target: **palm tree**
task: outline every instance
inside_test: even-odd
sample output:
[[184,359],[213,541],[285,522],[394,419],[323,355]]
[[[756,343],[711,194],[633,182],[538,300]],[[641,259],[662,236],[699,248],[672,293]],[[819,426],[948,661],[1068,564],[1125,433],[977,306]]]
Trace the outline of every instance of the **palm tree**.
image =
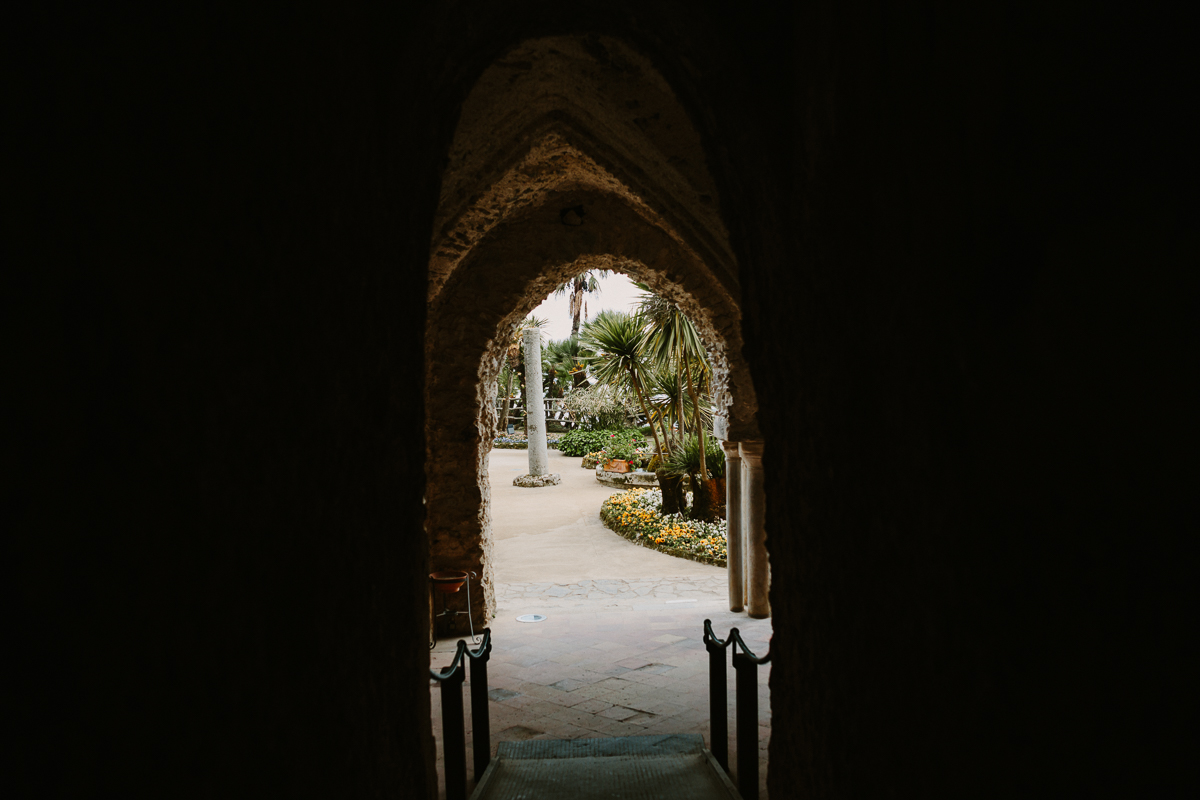
[[[686,378],[674,364],[656,364],[649,374],[644,386],[652,413],[662,424],[665,429],[677,431],[676,442],[682,441],[695,423],[696,411],[692,396],[686,392]],[[700,401],[700,416],[706,430],[711,426],[712,409],[706,401],[707,378],[692,367],[694,379]]]
[[[704,442],[705,434],[702,409],[696,384],[702,389],[706,388],[710,371],[704,346],[693,323],[676,305],[648,292],[641,297],[640,312],[648,325],[646,343],[651,357],[664,368],[673,368],[678,376],[676,390],[679,396],[678,407],[681,412],[685,406],[681,392],[685,386],[690,399],[696,433],[701,440],[698,446],[701,480],[709,480]],[[681,420],[680,433],[681,441],[685,433]]]
[[[502,366],[501,376],[506,378],[505,396],[503,410],[500,423],[506,431],[512,395],[512,385],[514,377],[518,379],[522,392],[522,397],[526,397],[524,361],[522,354],[523,335],[526,328],[544,328],[550,321],[532,315],[513,326],[509,338],[509,342],[504,356],[505,362]],[[528,412],[526,407],[526,421]]]
[[586,384],[587,380],[585,360],[592,353],[581,344],[578,337],[572,337],[552,342],[544,348],[549,373],[561,389],[578,388]]
[[507,433],[507,428],[512,398],[512,391],[515,374],[515,367],[511,365],[506,357],[502,364],[500,378],[504,386],[503,395],[503,404],[502,409],[498,417],[500,429]]
[[597,293],[601,290],[595,273],[604,274],[609,270],[600,269],[581,272],[573,278],[559,285],[554,292],[554,297],[570,294],[569,309],[572,319],[571,337],[575,337],[579,334],[581,323],[581,314],[584,302],[583,300],[585,293]]
[[640,316],[614,311],[603,311],[583,328],[579,341],[593,351],[593,355],[588,358],[593,376],[599,381],[616,385],[624,382],[633,388],[651,430],[658,452],[665,455],[670,452],[666,436],[660,441],[647,405],[642,385],[648,369],[644,355],[646,334],[644,321]]

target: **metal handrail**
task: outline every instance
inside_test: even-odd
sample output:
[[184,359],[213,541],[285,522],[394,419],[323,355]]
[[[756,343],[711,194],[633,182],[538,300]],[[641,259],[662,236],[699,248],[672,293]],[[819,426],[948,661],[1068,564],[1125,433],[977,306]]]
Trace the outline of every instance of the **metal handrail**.
[[727,679],[725,649],[733,642],[718,639],[711,628],[711,620],[705,618],[703,642],[709,655],[710,679],[710,747],[715,759],[728,773],[728,720],[726,683]]
[[447,800],[466,800],[466,768],[464,719],[462,687],[466,677],[465,661],[470,661],[474,764],[475,781],[479,781],[490,762],[490,719],[488,711],[488,691],[487,666],[492,648],[490,628],[484,628],[478,650],[471,651],[465,640],[458,640],[455,655],[450,665],[439,670],[430,669],[430,678],[441,686],[445,780]]
[[760,658],[746,645],[737,628],[732,628],[727,639],[721,640],[713,632],[710,619],[705,619],[703,641],[709,654],[710,672],[710,704],[711,708],[710,747],[714,757],[722,767],[728,771],[728,723],[725,649],[732,646],[732,659],[736,674],[735,681],[737,772],[739,792],[745,800],[758,800],[758,725],[757,666],[771,662],[771,651]]

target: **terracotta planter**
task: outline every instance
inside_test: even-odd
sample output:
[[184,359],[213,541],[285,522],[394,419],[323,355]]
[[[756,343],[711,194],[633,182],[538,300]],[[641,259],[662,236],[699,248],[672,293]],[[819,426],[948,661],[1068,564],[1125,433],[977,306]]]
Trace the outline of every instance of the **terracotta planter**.
[[604,471],[616,473],[626,473],[630,471],[630,469],[628,461],[617,459],[611,459],[604,464]]
[[468,576],[467,572],[454,570],[448,570],[431,573],[430,578],[433,583],[436,590],[445,593],[451,593],[459,591]]
[[706,482],[715,504],[724,504],[726,495],[726,479],[723,477],[718,478],[714,477],[710,477],[710,479]]

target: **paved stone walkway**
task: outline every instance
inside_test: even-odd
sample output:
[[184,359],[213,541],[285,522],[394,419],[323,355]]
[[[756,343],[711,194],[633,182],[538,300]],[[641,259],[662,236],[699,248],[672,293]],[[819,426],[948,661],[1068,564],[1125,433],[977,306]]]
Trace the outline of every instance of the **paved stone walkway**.
[[[749,646],[761,655],[768,651],[771,620],[753,620],[727,610],[726,582],[722,577],[654,579],[594,579],[568,583],[513,583],[497,585],[498,615],[491,623],[494,644],[489,669],[491,737],[493,753],[498,742],[534,739],[567,739],[669,733],[700,733],[709,745],[708,657],[702,641],[704,618],[712,619],[715,632],[723,639],[736,626]],[[768,666],[759,669],[759,730],[760,796],[765,797],[766,747],[770,732]],[[736,765],[733,670],[727,672],[730,771]],[[442,640],[430,658],[433,666],[448,664],[458,640]],[[438,740],[439,774],[442,770],[441,703],[435,688],[433,698],[435,736]],[[470,686],[464,688],[470,766]],[[547,617],[542,623],[517,623],[517,616],[537,613]]]
[[723,569],[671,556],[631,542],[607,529],[599,519],[599,511],[606,498],[621,491],[597,483],[594,472],[580,468],[582,459],[567,457],[553,450],[548,457],[549,471],[562,475],[560,485],[532,489],[512,486],[512,478],[529,470],[525,452],[492,450],[488,462],[491,491],[491,526],[495,544],[492,559],[496,583],[526,583],[549,582],[570,584],[589,579],[624,578],[681,578],[724,577]]

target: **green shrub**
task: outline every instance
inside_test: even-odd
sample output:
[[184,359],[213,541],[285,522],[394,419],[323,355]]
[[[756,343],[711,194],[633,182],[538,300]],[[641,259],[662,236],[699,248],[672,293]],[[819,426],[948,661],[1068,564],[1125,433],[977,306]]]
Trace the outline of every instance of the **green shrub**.
[[[682,447],[676,446],[670,457],[663,466],[671,473],[679,476],[699,474],[700,470],[699,443],[696,435],[691,435]],[[723,450],[717,442],[710,436],[705,435],[705,459],[707,468],[710,475],[715,478],[724,477],[725,465],[725,458]]]
[[610,439],[610,444],[605,447],[605,451],[608,458],[612,459],[631,460],[637,455],[634,444],[626,437],[618,436]]
[[587,430],[575,429],[563,436],[558,443],[560,452],[567,456],[583,456],[593,452],[604,450],[619,442],[623,445],[627,444],[634,448],[645,446],[645,440],[636,429],[621,429]]

